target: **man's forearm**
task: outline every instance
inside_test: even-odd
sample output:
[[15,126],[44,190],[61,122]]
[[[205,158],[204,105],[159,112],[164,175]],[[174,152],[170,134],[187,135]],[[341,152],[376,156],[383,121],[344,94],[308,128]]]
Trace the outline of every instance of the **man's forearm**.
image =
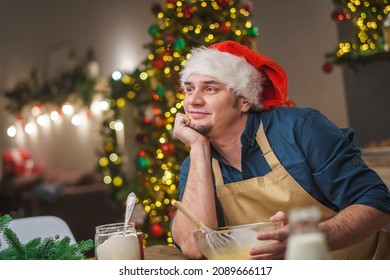
[[[191,162],[185,190],[181,201],[185,207],[189,209],[196,217],[206,225],[210,227],[216,227],[217,223],[215,205],[214,192],[212,180],[210,158],[209,145],[200,145],[196,147],[192,147],[190,154]],[[184,254],[192,258],[196,258],[201,257],[201,254],[195,243],[192,233],[198,229],[178,210],[175,216],[172,227],[172,234],[175,240],[181,248]]]
[[320,224],[322,230],[326,236],[330,250],[336,250],[348,247],[358,243],[386,226],[390,221],[390,215],[382,212],[374,208],[364,205],[356,204],[348,207],[341,211],[334,217]]

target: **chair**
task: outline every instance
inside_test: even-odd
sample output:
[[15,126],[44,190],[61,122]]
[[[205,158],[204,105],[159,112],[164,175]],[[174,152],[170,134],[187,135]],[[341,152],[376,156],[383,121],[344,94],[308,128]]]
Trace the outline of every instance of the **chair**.
[[[38,237],[45,238],[59,236],[59,239],[63,239],[67,235],[70,239],[70,244],[76,243],[75,238],[66,222],[60,218],[55,216],[35,216],[31,217],[19,218],[11,220],[9,226],[16,234],[22,243],[26,243],[31,240]],[[3,236],[4,235],[0,235],[1,245],[1,249],[5,249],[8,245]]]

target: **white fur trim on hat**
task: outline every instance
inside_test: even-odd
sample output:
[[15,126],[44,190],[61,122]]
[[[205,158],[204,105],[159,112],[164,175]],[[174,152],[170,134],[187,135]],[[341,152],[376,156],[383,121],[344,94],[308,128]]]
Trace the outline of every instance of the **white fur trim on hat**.
[[214,77],[219,81],[227,85],[227,87],[235,90],[238,95],[242,96],[250,103],[257,107],[261,106],[261,97],[263,79],[261,73],[253,66],[246,61],[245,58],[241,57],[225,52],[210,48],[200,47],[192,50],[190,58],[186,62],[186,64],[180,73],[181,77],[181,85],[183,86],[190,76],[194,74],[206,75]]

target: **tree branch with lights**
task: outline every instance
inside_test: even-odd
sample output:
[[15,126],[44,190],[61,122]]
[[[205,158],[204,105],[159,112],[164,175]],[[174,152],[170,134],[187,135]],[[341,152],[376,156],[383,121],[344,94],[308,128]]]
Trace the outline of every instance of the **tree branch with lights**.
[[340,41],[335,51],[325,54],[325,61],[323,65],[323,72],[330,73],[333,69],[333,65],[344,63],[351,65],[376,59],[390,59],[389,46],[390,48],[390,4],[389,0],[367,0],[363,1],[357,0],[333,0],[335,8],[331,15],[332,19],[338,24],[347,25],[353,30],[353,36],[347,40]]

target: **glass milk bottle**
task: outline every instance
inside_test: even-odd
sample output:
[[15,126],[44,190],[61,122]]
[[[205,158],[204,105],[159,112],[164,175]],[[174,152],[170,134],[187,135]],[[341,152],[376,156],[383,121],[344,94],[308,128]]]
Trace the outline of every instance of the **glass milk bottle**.
[[133,224],[129,224],[124,232],[124,223],[116,223],[112,224],[108,224],[99,226],[96,227],[95,242],[95,253],[96,259],[101,260],[140,260],[141,256],[137,234],[137,232]]
[[318,224],[320,219],[320,211],[314,207],[293,209],[289,214],[290,235],[287,241],[286,260],[322,260],[331,259],[325,235],[321,231]]

